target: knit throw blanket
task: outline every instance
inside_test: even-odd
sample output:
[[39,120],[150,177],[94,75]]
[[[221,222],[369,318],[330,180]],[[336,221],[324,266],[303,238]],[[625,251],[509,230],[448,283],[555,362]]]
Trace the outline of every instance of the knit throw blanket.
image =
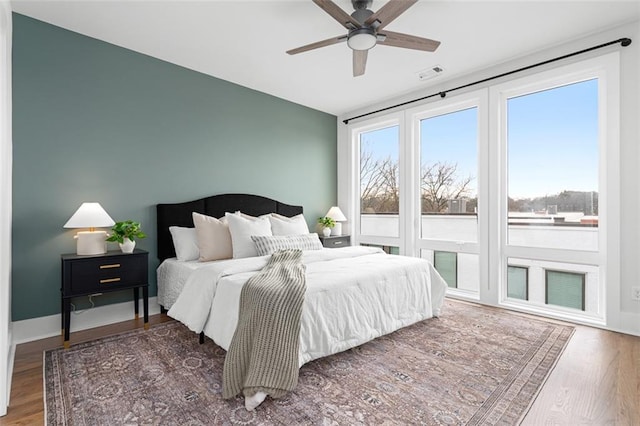
[[275,398],[281,397],[296,387],[299,370],[299,339],[301,311],[306,290],[305,267],[301,262],[302,250],[282,250],[274,253],[265,267],[246,282],[241,292],[239,317],[237,326],[225,359],[223,374],[223,398],[231,398],[242,392],[245,397],[250,397],[261,391]]

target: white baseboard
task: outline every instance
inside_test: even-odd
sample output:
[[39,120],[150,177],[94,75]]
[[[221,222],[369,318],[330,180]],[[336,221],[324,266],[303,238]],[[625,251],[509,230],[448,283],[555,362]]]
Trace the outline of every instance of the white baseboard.
[[496,304],[486,303],[473,298],[465,297],[458,294],[447,293],[447,297],[454,299],[462,300],[509,310],[533,315],[537,315],[544,318],[550,318],[606,330],[640,337],[640,313],[628,312],[617,312],[616,323],[607,325],[600,323],[586,321],[546,312],[542,312],[528,307],[524,305],[502,304]]
[[[134,313],[132,307],[132,303],[129,301],[121,303],[106,305],[94,308],[84,310],[80,313],[76,314],[72,313],[70,329],[71,332],[83,330],[129,320],[134,318]],[[54,336],[59,336],[61,332],[61,314],[51,315],[52,316],[41,317],[12,322],[13,330],[13,345],[19,344]],[[157,297],[151,297],[149,300],[149,315],[160,314],[160,307],[157,302]],[[140,303],[140,314],[142,314],[142,303]]]

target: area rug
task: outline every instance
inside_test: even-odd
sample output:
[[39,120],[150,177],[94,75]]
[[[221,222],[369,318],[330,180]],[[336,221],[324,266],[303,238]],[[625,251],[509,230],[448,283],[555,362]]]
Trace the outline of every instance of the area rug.
[[274,400],[269,398],[253,412],[246,411],[241,398],[227,400],[221,399],[221,381],[225,352],[209,340],[201,346],[196,335],[176,321],[157,325],[147,331],[139,330],[45,353],[45,417],[49,425],[386,425],[453,425],[518,424],[539,391],[573,333],[573,327],[533,319],[490,308],[447,300],[442,316],[418,323],[350,350],[308,363],[302,367],[297,388],[285,397]]

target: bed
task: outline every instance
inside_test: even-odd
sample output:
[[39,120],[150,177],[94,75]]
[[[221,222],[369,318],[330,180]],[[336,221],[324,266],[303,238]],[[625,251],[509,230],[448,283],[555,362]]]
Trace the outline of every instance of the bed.
[[[346,350],[398,329],[439,314],[448,286],[427,260],[402,256],[388,255],[378,248],[368,247],[346,247],[337,249],[304,250],[302,258],[306,268],[306,290],[301,319],[299,364]],[[290,205],[257,195],[239,194],[223,194],[183,203],[157,205],[158,256],[162,263],[158,269],[158,301],[175,318],[197,333],[203,333],[227,351],[237,323],[240,292],[244,283],[267,263],[269,256],[262,256],[206,262],[177,262],[169,226],[193,227],[192,212],[218,217],[224,216],[225,212],[241,212],[254,216],[276,213],[288,217],[304,213],[301,206]]]

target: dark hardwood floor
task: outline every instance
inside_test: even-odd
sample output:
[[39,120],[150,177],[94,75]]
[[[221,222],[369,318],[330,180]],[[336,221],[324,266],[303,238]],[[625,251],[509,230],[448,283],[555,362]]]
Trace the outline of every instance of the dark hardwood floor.
[[[640,425],[640,338],[584,326],[576,326],[576,331],[524,420],[522,425]],[[7,416],[0,418],[0,425],[39,425],[44,423],[42,363],[44,350],[61,347],[62,337],[54,337],[18,345],[16,351],[10,404]],[[70,334],[72,344],[118,333],[143,326],[142,320],[138,319]],[[163,313],[149,317],[151,325],[173,320]]]

